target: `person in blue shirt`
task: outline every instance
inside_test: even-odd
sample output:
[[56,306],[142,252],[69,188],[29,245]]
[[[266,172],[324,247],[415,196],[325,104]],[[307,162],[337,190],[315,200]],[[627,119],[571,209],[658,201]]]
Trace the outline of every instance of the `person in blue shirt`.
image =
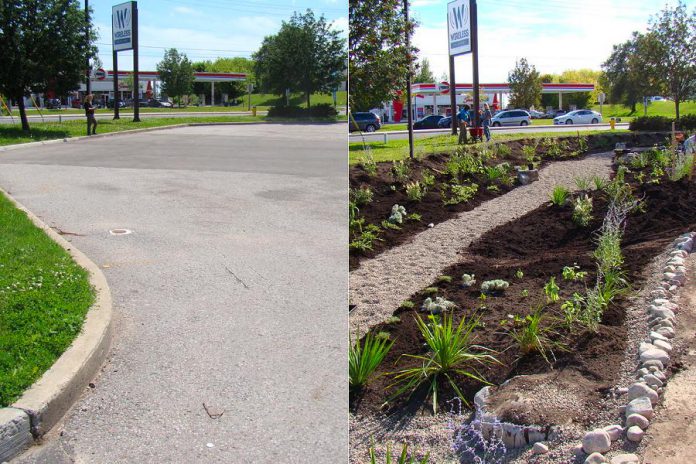
[[484,104],[484,109],[482,115],[482,123],[487,142],[489,142],[491,138],[490,126],[492,118],[492,113],[490,109],[488,104]]
[[470,109],[468,105],[464,105],[462,109],[457,113],[457,119],[459,122],[459,130],[460,130],[458,143],[460,144],[469,142],[468,141],[467,126],[469,126],[471,121],[469,111]]

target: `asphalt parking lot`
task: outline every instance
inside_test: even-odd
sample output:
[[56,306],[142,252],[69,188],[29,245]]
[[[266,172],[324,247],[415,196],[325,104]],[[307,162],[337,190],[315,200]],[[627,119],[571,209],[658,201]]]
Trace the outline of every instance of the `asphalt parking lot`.
[[[42,445],[35,447],[12,463],[279,463],[333,462],[336,456],[348,456],[346,355],[347,349],[348,258],[345,249],[347,222],[347,157],[345,124],[321,125],[258,124],[248,125],[189,127],[26,148],[0,153],[0,185],[50,226],[68,233],[65,237],[103,269],[113,293],[116,318],[114,346],[102,373]],[[130,235],[111,235],[112,229],[129,229]]]

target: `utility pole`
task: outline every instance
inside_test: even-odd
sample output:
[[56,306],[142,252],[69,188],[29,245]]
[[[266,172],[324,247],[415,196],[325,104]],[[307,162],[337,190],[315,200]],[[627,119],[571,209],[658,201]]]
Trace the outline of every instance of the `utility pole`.
[[408,127],[409,153],[410,160],[414,158],[413,121],[411,98],[411,85],[412,63],[410,44],[410,35],[408,6],[409,0],[404,0],[405,29],[406,51],[408,59],[408,67],[406,79],[407,106],[408,118],[407,117]]
[[479,117],[480,101],[479,78],[478,47],[477,5],[475,0],[471,0],[470,6],[471,28],[471,34],[472,38],[471,43],[472,47],[473,77],[474,119],[476,122],[476,127],[480,127],[482,122]]
[[[85,32],[86,48],[88,50],[90,46],[90,25],[89,4],[89,0],[85,0],[85,10],[86,28]],[[91,68],[89,56],[86,59],[86,94],[91,94]]]

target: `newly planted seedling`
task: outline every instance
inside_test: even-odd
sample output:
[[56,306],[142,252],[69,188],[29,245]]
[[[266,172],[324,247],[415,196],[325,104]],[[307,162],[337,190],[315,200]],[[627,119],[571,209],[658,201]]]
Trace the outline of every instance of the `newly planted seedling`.
[[556,283],[554,275],[549,280],[544,287],[544,292],[547,298],[547,303],[556,303],[559,299],[559,293],[560,289]]
[[454,303],[441,297],[436,297],[433,299],[429,297],[423,303],[421,310],[433,314],[439,314],[454,308],[457,306]]
[[553,204],[560,207],[564,206],[568,201],[570,197],[570,191],[566,188],[562,186],[555,186],[550,196],[550,199]]
[[487,295],[491,295],[501,293],[505,291],[509,286],[509,282],[499,279],[494,280],[484,281],[481,285],[481,290],[483,294]]
[[378,338],[369,333],[365,337],[362,345],[359,339],[354,343],[350,342],[349,355],[349,384],[351,389],[358,390],[365,386],[374,372],[381,363],[393,345],[393,341],[383,338]]

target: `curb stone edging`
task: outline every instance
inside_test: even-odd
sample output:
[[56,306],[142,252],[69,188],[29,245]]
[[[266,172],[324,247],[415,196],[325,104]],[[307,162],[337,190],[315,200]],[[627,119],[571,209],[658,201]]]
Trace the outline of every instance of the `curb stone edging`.
[[77,264],[88,271],[90,283],[95,291],[95,301],[88,311],[81,331],[66,350],[46,372],[16,401],[9,407],[0,409],[0,463],[17,455],[36,439],[42,436],[58,423],[82,393],[88,382],[97,374],[108,354],[112,337],[112,302],[111,293],[105,277],[96,264],[8,194],[0,187],[0,194],[4,194],[17,208],[26,213],[30,220],[53,240],[66,250]]

